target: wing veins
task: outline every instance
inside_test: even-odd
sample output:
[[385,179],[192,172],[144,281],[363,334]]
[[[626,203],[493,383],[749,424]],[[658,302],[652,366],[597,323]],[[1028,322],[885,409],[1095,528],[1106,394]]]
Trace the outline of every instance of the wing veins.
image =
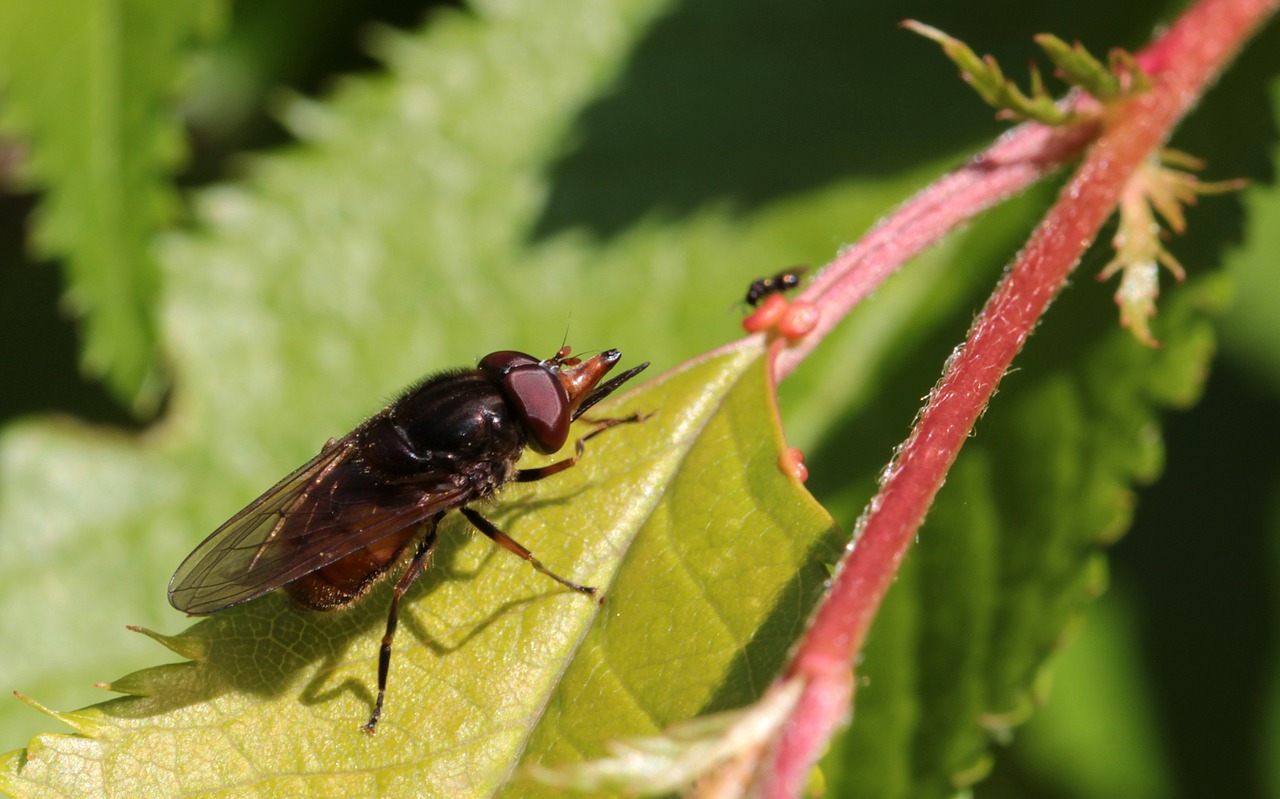
[[[425,472],[415,484],[392,485],[372,476],[355,459],[355,432],[317,454],[222,525],[193,551],[178,569],[170,583],[169,600],[178,609],[196,615],[210,613],[253,599],[340,559],[387,536],[421,523],[434,514],[466,503],[469,491],[450,471]],[[344,488],[343,479],[355,483],[355,489]]]

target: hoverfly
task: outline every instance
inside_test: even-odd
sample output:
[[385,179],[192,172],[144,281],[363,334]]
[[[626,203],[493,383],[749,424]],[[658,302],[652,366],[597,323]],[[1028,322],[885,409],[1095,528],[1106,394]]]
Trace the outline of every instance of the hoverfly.
[[457,509],[478,531],[567,588],[592,596],[597,589],[569,581],[549,570],[527,550],[469,505],[492,496],[504,483],[537,481],[568,469],[583,455],[586,440],[617,424],[641,421],[639,416],[595,421],[593,429],[577,442],[574,456],[537,468],[519,469],[514,466],[527,446],[542,454],[556,454],[567,442],[571,423],[648,366],[646,362],[596,386],[622,356],[613,349],[583,361],[566,346],[546,361],[513,350],[487,354],[475,368],[433,375],[406,390],[396,401],[340,439],[329,440],[321,452],[224,523],[188,556],[171,579],[167,596],[176,609],[195,615],[215,613],[281,588],[302,608],[321,611],[350,606],[399,563],[406,566],[394,589],[379,654],[377,699],[364,730],[373,735],[383,707],[400,599],[422,571],[436,539],[437,525],[446,513]]
[[801,279],[809,270],[808,266],[798,265],[786,269],[772,276],[758,279],[751,283],[743,301],[747,306],[755,307],[767,297],[788,291],[797,287]]

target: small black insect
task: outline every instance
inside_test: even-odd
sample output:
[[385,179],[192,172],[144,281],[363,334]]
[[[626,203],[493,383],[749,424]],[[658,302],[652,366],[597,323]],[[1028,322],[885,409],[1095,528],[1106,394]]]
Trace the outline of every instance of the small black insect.
[[793,266],[774,275],[756,280],[750,285],[744,300],[747,305],[754,307],[758,305],[762,300],[771,295],[781,293],[796,288],[799,284],[801,279],[810,269],[806,266]]
[[480,532],[566,587],[591,596],[596,589],[561,578],[469,505],[493,495],[504,483],[536,481],[568,469],[582,456],[587,439],[617,424],[640,421],[640,416],[595,421],[593,429],[577,442],[574,456],[538,468],[518,469],[514,466],[527,446],[544,455],[560,451],[567,441],[571,423],[646,367],[643,363],[596,387],[622,356],[614,349],[582,361],[565,346],[553,357],[542,361],[517,351],[500,351],[485,356],[474,369],[447,372],[427,378],[344,437],[330,441],[321,452],[224,523],[186,558],[171,580],[168,593],[172,606],[191,615],[209,614],[246,602],[281,587],[303,608],[321,611],[347,606],[362,597],[385,574],[403,561],[408,563],[395,586],[380,651],[377,702],[363,729],[372,735],[382,712],[400,599],[422,571],[434,543],[438,523],[447,512],[457,510]]

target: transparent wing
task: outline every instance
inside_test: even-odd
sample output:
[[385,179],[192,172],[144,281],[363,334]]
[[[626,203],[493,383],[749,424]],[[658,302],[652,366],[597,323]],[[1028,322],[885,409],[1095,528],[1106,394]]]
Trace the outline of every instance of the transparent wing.
[[432,514],[458,506],[469,497],[468,489],[447,472],[418,474],[411,482],[391,482],[370,473],[356,451],[353,434],[329,446],[309,462],[294,471],[216,530],[188,556],[171,579],[168,598],[175,608],[191,614],[207,614],[253,599],[340,559],[380,539],[428,519]]

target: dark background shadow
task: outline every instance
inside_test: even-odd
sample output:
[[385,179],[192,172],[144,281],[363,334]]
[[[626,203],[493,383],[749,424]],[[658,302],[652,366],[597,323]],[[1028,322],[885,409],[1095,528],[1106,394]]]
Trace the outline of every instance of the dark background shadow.
[[1150,6],[1089,1],[1044,10],[988,0],[967,3],[801,0],[795,2],[691,0],[654,25],[608,93],[583,109],[572,131],[573,147],[549,169],[552,192],[532,235],[539,239],[567,229],[584,229],[602,238],[615,236],[648,216],[677,219],[711,204],[746,214],[781,198],[854,177],[886,177],[930,159],[956,152],[960,144],[985,142],[1001,129],[990,110],[953,80],[956,71],[934,44],[897,27],[904,18],[916,17],[970,42],[979,52],[987,42],[1022,41],[1019,52],[996,52],[1011,74],[1025,80],[1027,59],[1039,51],[1029,37],[1047,29],[1067,38],[1099,30],[1104,49],[1118,33],[1142,42],[1151,15]]

